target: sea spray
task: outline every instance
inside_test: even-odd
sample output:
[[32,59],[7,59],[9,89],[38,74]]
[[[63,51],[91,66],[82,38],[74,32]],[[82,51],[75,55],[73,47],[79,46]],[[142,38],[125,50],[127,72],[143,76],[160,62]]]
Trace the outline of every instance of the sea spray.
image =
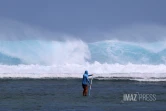
[[[165,60],[166,50],[164,42],[152,43],[140,43],[117,41],[105,41],[90,43],[86,43],[80,40],[64,41],[55,41],[33,40],[23,40],[21,41],[0,41],[0,47],[0,78],[8,77],[17,78],[41,78],[50,77],[48,78],[57,77],[72,77],[81,78],[84,70],[89,70],[90,73],[94,73],[96,78],[124,78],[141,80],[145,80],[150,81],[148,80],[157,81],[164,80],[166,77],[166,69]],[[154,44],[159,44],[160,48],[156,46],[154,50]]]

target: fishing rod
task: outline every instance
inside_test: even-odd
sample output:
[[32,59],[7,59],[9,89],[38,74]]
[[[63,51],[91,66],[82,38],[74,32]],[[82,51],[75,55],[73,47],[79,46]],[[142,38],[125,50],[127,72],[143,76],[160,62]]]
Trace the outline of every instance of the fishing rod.
[[93,76],[92,74],[92,76],[89,89],[89,97],[90,95],[90,91],[92,86]]

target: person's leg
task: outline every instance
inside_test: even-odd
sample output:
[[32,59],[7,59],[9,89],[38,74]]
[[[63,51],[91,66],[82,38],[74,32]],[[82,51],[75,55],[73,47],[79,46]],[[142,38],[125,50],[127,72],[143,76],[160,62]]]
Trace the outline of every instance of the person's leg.
[[88,94],[88,85],[86,85],[85,90],[85,96],[89,95]]
[[83,90],[83,96],[85,96],[85,87]]
[[85,90],[86,90],[85,85],[82,85],[83,89],[83,95],[84,97],[86,93]]

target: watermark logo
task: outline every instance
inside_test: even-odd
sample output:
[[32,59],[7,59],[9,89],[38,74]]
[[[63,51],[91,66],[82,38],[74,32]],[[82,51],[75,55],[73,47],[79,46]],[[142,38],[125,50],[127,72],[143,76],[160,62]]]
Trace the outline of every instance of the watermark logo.
[[156,101],[156,94],[145,94],[137,92],[136,93],[128,94],[123,94],[123,102],[137,102],[141,101],[148,102]]

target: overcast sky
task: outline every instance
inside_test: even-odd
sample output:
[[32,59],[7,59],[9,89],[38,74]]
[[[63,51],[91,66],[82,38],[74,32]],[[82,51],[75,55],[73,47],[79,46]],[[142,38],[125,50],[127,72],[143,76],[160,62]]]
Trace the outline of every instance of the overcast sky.
[[[166,0],[0,0],[0,18],[11,20],[15,21],[19,23],[42,28],[51,32],[53,32],[72,35],[73,36],[89,42],[92,41],[96,41],[106,39],[116,39],[114,38],[125,40],[139,40],[144,39],[148,41],[154,41],[158,39],[162,39],[165,38],[166,27],[165,29],[166,21]],[[50,39],[54,39],[54,36],[50,36]],[[22,38],[28,38],[27,37]]]

